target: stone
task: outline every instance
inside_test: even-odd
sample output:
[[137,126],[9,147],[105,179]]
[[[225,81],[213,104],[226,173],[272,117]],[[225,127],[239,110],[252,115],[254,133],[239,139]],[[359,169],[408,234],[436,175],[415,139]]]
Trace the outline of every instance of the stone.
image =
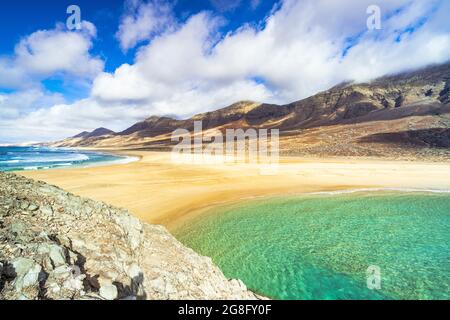
[[72,251],[69,251],[69,261],[71,265],[75,265],[78,261],[79,258],[77,254]]
[[39,233],[38,238],[43,240],[44,241],[50,241],[48,234],[45,232],[43,231]]
[[16,234],[19,235],[23,233],[25,231],[26,227],[24,223],[20,222],[15,222],[11,224],[10,228],[11,232]]
[[142,275],[142,270],[140,268],[137,264],[133,264],[127,268],[127,275],[132,279],[140,277],[141,273]]
[[25,201],[22,201],[20,204],[20,209],[25,210],[27,210],[29,206],[29,202]]
[[[83,281],[85,278],[84,274],[79,276],[67,279],[63,284],[63,287],[70,290],[79,291],[81,295],[81,293],[83,290],[84,284],[83,286]],[[84,291],[83,293],[82,295],[84,295]]]
[[53,215],[53,211],[52,207],[48,206],[44,206],[40,208],[41,213],[44,215],[51,216]]
[[72,276],[72,269],[68,266],[65,265],[58,267],[53,270],[50,275],[54,278],[57,279],[67,279]]
[[39,206],[35,204],[31,204],[28,206],[28,210],[32,212],[37,211],[39,208]]
[[11,262],[16,276],[14,282],[14,286],[16,290],[20,292],[25,288],[38,285],[39,275],[42,269],[41,266],[34,262],[33,260],[25,258],[17,258]]
[[53,264],[56,268],[62,266],[66,265],[66,260],[65,253],[63,248],[57,245],[51,245],[49,249],[49,255],[51,260]]
[[105,284],[107,285],[102,285],[100,288],[100,296],[107,300],[113,300],[117,299],[118,295],[118,291],[116,286],[112,284]]
[[72,242],[70,238],[64,235],[58,235],[55,237],[58,243],[67,248],[71,249],[72,247]]
[[48,272],[53,271],[54,269],[53,263],[52,262],[49,256],[45,256],[43,259],[42,264],[43,268]]

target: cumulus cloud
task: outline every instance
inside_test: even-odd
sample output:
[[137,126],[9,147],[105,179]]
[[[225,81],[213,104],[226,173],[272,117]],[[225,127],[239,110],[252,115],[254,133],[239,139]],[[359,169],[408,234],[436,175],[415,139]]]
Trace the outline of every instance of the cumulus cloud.
[[[110,104],[104,105],[91,98],[82,99],[70,104],[66,103],[63,98],[58,95],[54,96],[49,93],[36,92],[23,92],[15,96],[0,96],[0,143],[56,141],[77,134],[82,131],[90,131],[102,125],[114,130],[120,130],[127,126],[130,121],[137,121],[143,119],[146,115],[145,110],[132,104],[127,105],[125,110],[122,105]],[[28,103],[28,108],[24,108],[24,103]],[[124,112],[128,113],[126,118]]]
[[121,48],[125,51],[136,46],[141,41],[150,39],[156,35],[168,29],[171,25],[175,23],[175,19],[172,14],[172,7],[169,3],[156,0],[146,2],[139,0],[128,0],[126,3],[126,12],[122,18],[116,37],[120,42]]
[[[82,88],[90,83],[103,69],[103,61],[89,53],[93,45],[93,40],[96,36],[96,28],[91,22],[83,21],[81,31],[74,32],[67,31],[63,25],[59,23],[53,30],[39,30],[22,39],[16,46],[12,55],[0,57],[0,87],[5,93],[0,93],[0,137],[3,142],[7,140],[16,141],[30,140],[30,135],[35,139],[45,139],[50,136],[41,133],[48,130],[40,119],[32,117],[36,109],[43,113],[49,112],[56,105],[67,103],[65,97],[59,93],[50,92],[42,85],[42,81],[48,79],[60,79],[66,84],[70,84]],[[54,127],[55,132],[65,130],[60,127]]]
[[103,61],[98,58],[91,56],[89,52],[92,47],[92,40],[96,34],[95,26],[91,23],[84,21],[80,32],[73,32],[65,30],[64,26],[60,24],[54,29],[50,30],[42,30],[35,32],[21,40],[16,46],[14,51],[14,55],[0,58],[0,88],[6,88],[13,89],[34,86],[40,81],[57,74],[72,76],[84,79],[93,79],[97,74],[103,70]]
[[[45,138],[47,136],[42,136],[43,123],[38,122],[39,119],[33,119],[34,125],[30,127],[24,127],[23,119],[28,118],[36,110],[48,110],[58,104],[65,103],[65,99],[61,94],[48,92],[37,88],[20,91],[8,94],[0,94],[0,142],[21,142],[33,139]],[[55,130],[61,130],[59,128]]]
[[60,94],[51,93],[36,89],[31,89],[29,90],[16,92],[9,94],[4,94],[0,95],[0,119],[4,120],[7,119],[15,119],[28,113],[34,109],[45,107],[50,107],[56,104],[65,102],[64,97]]
[[[286,0],[279,10],[274,11],[266,20],[262,27],[246,25],[220,38],[219,28],[223,20],[206,13],[197,14],[175,30],[158,38],[139,50],[134,65],[124,65],[111,74],[105,72],[95,80],[92,92],[93,96],[106,101],[142,103],[152,113],[162,113],[184,115],[216,108],[243,98],[280,103],[285,103],[311,95],[346,80],[364,81],[376,77],[447,60],[450,52],[448,28],[450,24],[448,20],[437,21],[439,12],[448,4],[441,1],[386,0],[380,3],[384,17],[381,30],[366,30],[367,7],[372,4],[372,0],[330,2],[325,0],[306,0],[302,1]],[[242,90],[232,91],[239,85],[245,84],[245,97]],[[186,108],[193,101],[197,107]],[[229,97],[217,92],[230,92]],[[167,106],[167,110],[161,110],[162,105]]]

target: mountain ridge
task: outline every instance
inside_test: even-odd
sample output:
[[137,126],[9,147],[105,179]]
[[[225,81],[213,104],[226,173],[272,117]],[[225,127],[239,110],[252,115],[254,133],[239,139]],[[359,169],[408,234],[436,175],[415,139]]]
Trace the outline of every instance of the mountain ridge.
[[90,132],[86,131],[84,131],[72,137],[73,138],[86,138],[99,137],[107,135],[111,135],[115,134],[115,132],[109,129],[102,127],[100,127]]
[[[328,131],[337,125],[343,130],[360,125],[371,127],[369,134],[386,133],[385,124],[390,123],[395,130],[406,131],[414,127],[411,122],[420,122],[419,130],[435,128],[440,122],[446,129],[449,122],[447,116],[450,112],[450,62],[396,75],[389,75],[364,83],[346,82],[307,98],[283,105],[245,101],[241,101],[217,110],[199,114],[187,119],[179,120],[168,117],[151,116],[121,132],[93,137],[70,138],[52,144],[56,146],[122,147],[129,148],[170,148],[170,134],[177,129],[193,130],[195,121],[202,121],[204,130],[216,130],[223,131],[228,128],[280,129],[282,137],[297,136],[300,141],[306,132],[311,130]],[[370,139],[364,139],[360,136],[351,141],[356,144],[369,143]],[[300,147],[293,143],[290,147],[286,146],[288,153],[294,152]],[[379,122],[378,130],[373,124]]]

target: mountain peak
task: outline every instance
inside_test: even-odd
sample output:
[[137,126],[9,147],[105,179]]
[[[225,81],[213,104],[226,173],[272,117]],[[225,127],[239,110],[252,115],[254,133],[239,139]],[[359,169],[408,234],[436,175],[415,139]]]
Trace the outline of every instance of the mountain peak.
[[115,132],[109,129],[102,127],[96,129],[89,134],[88,137],[96,137],[106,135],[110,135],[115,133]]
[[145,121],[145,122],[150,123],[154,123],[158,122],[162,120],[175,120],[169,117],[164,116],[160,117],[161,116],[152,116],[148,118]]
[[73,138],[86,138],[97,137],[106,135],[110,135],[115,134],[115,132],[106,128],[102,127],[96,129],[91,132],[85,131],[73,136]]
[[84,131],[72,137],[73,138],[83,138],[90,134],[90,132],[86,131]]

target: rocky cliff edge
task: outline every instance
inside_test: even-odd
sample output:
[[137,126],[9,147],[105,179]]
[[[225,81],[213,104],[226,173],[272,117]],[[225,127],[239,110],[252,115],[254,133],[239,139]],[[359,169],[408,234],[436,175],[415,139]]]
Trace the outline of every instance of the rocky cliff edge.
[[162,227],[143,223],[123,209],[115,208],[106,204],[78,197],[42,182],[35,182],[14,174],[0,173],[0,299],[104,299],[108,300],[121,299],[259,299],[238,280],[228,280],[209,258],[202,257],[182,245]]

